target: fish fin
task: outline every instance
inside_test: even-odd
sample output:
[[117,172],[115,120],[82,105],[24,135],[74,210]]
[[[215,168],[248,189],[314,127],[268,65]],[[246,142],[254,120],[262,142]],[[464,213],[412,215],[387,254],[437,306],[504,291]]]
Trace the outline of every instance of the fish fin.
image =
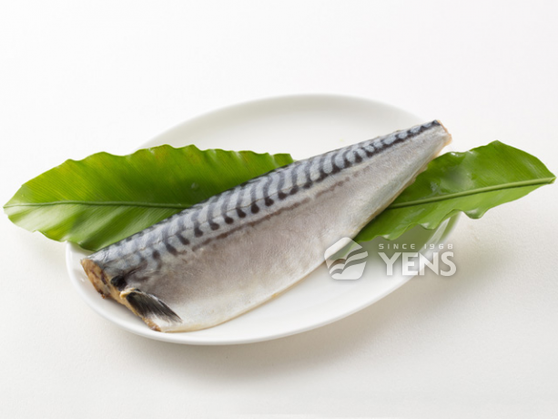
[[180,322],[181,319],[170,307],[157,297],[151,294],[142,291],[136,288],[136,289],[127,290],[120,295],[126,298],[127,301],[137,314],[144,318],[155,317],[163,319],[169,322]]

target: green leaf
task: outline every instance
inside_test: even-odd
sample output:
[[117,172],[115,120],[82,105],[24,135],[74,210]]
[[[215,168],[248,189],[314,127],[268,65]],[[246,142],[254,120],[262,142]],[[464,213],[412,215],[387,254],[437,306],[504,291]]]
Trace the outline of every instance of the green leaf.
[[437,228],[443,221],[460,212],[464,213],[474,219],[480,218],[487,210],[501,204],[521,198],[541,186],[553,183],[556,178],[539,159],[527,153],[497,141],[464,153],[447,153],[433,160],[428,167],[389,207],[373,220],[360,232],[355,240],[361,242],[368,241],[378,236],[382,236],[388,239],[395,239],[408,230],[417,225],[430,229]]
[[249,151],[200,150],[192,145],[180,148],[165,145],[148,149],[143,149],[126,156],[117,156],[106,153],[98,153],[79,161],[69,160],[25,183],[3,208],[13,223],[30,231],[39,231],[51,239],[74,242],[86,249],[97,250],[150,226],[196,203],[262,174],[293,161],[289,154],[259,154]]
[[[74,242],[89,250],[97,250],[143,229],[201,201],[250,179],[293,161],[289,154],[258,154],[247,151],[200,150],[193,145],[180,148],[161,146],[142,150],[127,156],[116,156],[106,153],[98,153],[80,161],[69,160],[24,184],[4,208],[12,221],[18,225],[31,231],[38,231],[55,240]],[[462,211],[472,218],[479,218],[490,208],[519,198],[539,187],[553,182],[556,178],[536,157],[497,141],[464,153],[448,153],[432,161],[426,169],[390,206],[363,229],[355,240],[362,242],[380,236],[393,240],[416,225],[432,230],[446,219]]]

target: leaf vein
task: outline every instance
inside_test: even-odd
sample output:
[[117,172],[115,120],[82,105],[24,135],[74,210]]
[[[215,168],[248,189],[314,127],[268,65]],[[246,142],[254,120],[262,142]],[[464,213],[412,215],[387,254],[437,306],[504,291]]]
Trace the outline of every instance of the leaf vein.
[[442,201],[462,197],[483,193],[507,189],[517,188],[521,187],[543,185],[552,183],[555,179],[555,177],[550,177],[548,178],[534,179],[506,184],[493,185],[488,187],[480,188],[432,197],[417,200],[395,203],[389,206],[386,210],[396,209]]
[[4,208],[21,207],[38,207],[45,206],[68,205],[104,206],[123,206],[138,207],[157,208],[180,209],[187,209],[189,206],[185,204],[179,204],[133,201],[91,201],[69,200],[65,200],[63,201],[59,201],[28,203],[17,203],[4,205]]

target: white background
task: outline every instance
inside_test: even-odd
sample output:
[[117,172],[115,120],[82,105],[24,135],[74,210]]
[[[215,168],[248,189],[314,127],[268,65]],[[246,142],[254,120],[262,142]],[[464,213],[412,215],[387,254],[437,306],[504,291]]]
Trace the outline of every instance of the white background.
[[[465,150],[498,139],[540,157],[555,174],[558,170],[558,38],[556,2],[326,1],[82,2],[4,1],[0,2],[0,201],[4,205],[24,182],[69,158],[79,159],[101,150],[123,155],[176,123],[217,107],[266,96],[318,92],[354,95],[387,102],[429,119],[439,118],[453,134],[455,150]],[[95,314],[75,293],[65,270],[64,245],[18,228],[4,216],[0,221],[1,288],[0,297],[0,417],[123,417],[255,415],[307,417],[555,417],[558,411],[558,285],[556,246],[558,193],[555,185],[542,188],[523,199],[492,210],[478,221],[462,218],[452,237],[458,273],[450,279],[430,275],[415,279],[376,304],[337,323],[299,335],[257,344],[217,347],[183,346],[152,341],[127,333]]]

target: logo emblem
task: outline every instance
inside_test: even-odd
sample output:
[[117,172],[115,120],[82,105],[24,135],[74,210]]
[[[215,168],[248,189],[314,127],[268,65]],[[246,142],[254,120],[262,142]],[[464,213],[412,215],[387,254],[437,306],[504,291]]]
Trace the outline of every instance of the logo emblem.
[[331,277],[336,280],[356,280],[362,277],[366,263],[366,258],[368,257],[368,253],[364,248],[354,241],[346,237],[339,240],[325,251],[324,255],[325,261]]

